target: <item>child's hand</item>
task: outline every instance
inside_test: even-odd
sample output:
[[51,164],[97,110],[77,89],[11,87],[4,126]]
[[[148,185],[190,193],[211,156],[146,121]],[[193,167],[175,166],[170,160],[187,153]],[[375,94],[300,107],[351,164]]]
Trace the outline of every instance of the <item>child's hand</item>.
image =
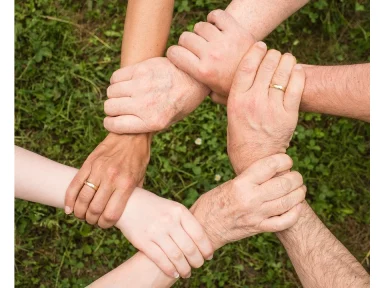
[[[173,46],[168,49],[167,56],[177,67],[188,74],[193,78],[206,85],[215,93],[214,98],[211,94],[213,101],[225,104],[237,66],[242,58],[249,48],[255,41],[252,34],[245,29],[228,13],[222,10],[214,10],[207,16],[207,22],[200,22],[195,25],[194,32],[186,32],[182,33],[179,39],[178,46]],[[223,95],[220,100],[217,94]]]
[[128,202],[123,214],[116,225],[130,242],[138,249],[144,253],[168,276],[178,278],[180,274],[184,278],[189,278],[191,274],[191,267],[198,268],[202,266],[205,259],[210,259],[214,251],[211,243],[203,228],[186,207],[178,203],[159,197],[154,194],[142,189],[137,188],[131,196]]

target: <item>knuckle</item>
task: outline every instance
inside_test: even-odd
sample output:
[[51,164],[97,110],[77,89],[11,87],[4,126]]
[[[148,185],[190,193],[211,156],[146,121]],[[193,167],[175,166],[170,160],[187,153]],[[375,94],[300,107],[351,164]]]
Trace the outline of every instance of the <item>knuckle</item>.
[[204,24],[203,23],[205,22],[199,21],[201,22],[197,22],[194,26],[193,31],[196,31],[194,32],[200,31],[201,27],[202,28]]
[[288,197],[282,197],[280,201],[280,206],[282,210],[286,211],[290,209],[292,205],[292,200],[290,196],[286,196]]
[[89,212],[95,215],[99,215],[103,212],[104,208],[104,207],[101,203],[95,202],[97,203],[91,203],[90,207],[89,208]]
[[200,65],[202,66],[198,67],[198,73],[203,77],[211,77],[213,73],[212,69],[210,69],[212,68],[206,65]]
[[182,260],[183,256],[184,257],[182,252],[179,250],[174,250],[176,251],[172,251],[170,257],[171,259],[175,261],[179,261]]
[[220,9],[216,9],[209,13],[208,17],[213,20],[223,15],[224,11]]
[[255,69],[254,65],[252,65],[252,63],[251,59],[244,59],[241,64],[239,68],[239,70],[245,73],[253,73]]
[[183,250],[184,254],[188,256],[193,256],[197,251],[195,246],[193,245],[190,245],[186,246]]
[[287,79],[289,76],[289,72],[283,69],[278,69],[275,71],[274,78],[277,80],[275,81],[283,80]]
[[292,173],[295,179],[299,184],[300,185],[304,184],[303,183],[303,178],[302,176],[299,172],[295,171],[290,172]]
[[115,166],[109,166],[107,169],[106,174],[110,180],[113,179],[115,179],[119,174],[119,168]]
[[278,186],[280,190],[285,192],[289,192],[291,188],[291,183],[288,179],[284,177],[280,177],[279,181]]
[[273,169],[275,170],[278,166],[278,161],[274,158],[276,157],[268,157],[270,158],[266,159],[265,166],[266,164],[266,168]]
[[81,203],[85,203],[89,201],[90,201],[90,200],[94,193],[93,190],[89,189],[89,191],[84,189],[80,192],[80,193],[78,197],[78,199]]
[[103,216],[103,217],[106,221],[107,222],[114,222],[119,220],[119,216],[115,211],[111,210],[108,210],[104,212],[102,216]]
[[181,45],[185,44],[186,39],[187,41],[188,35],[188,31],[187,33],[186,31],[182,33],[179,38],[178,44]]
[[195,262],[197,263],[194,263],[191,265],[192,267],[197,269],[198,268],[202,267],[204,263],[204,259],[201,259],[200,257],[200,259]]

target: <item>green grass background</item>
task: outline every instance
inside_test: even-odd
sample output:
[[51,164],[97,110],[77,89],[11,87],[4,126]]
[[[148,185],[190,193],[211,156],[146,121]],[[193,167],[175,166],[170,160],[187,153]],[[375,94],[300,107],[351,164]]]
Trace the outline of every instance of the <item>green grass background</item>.
[[[106,135],[102,126],[103,106],[110,76],[119,66],[120,48],[126,4],[126,0],[89,0],[85,1],[63,0],[17,0],[15,6],[15,144],[36,152],[64,164],[79,167],[87,156]],[[330,116],[307,113],[301,115],[289,152],[295,163],[295,168],[301,172],[308,187],[307,199],[323,221],[369,271],[369,124]],[[94,228],[53,208],[15,200],[15,281],[17,287],[83,287],[129,258],[135,251],[117,229],[102,230]],[[190,205],[204,192],[234,177],[226,152],[226,109],[207,100],[187,118],[154,138],[150,163],[147,174],[145,188],[159,195]],[[301,63],[333,65],[369,62],[369,0],[320,0],[312,2],[277,28],[266,40],[269,47],[293,53]],[[176,287],[296,287],[300,285],[286,253],[273,234],[263,234],[226,246],[215,253],[214,259],[195,271],[190,279],[179,281]],[[179,35],[186,29],[191,30],[195,22],[203,20],[209,11],[216,8],[225,8],[229,0],[176,0],[175,9],[169,44],[176,43]],[[215,173],[223,176],[219,182],[214,181]],[[202,146],[194,143],[196,138],[202,138]]]

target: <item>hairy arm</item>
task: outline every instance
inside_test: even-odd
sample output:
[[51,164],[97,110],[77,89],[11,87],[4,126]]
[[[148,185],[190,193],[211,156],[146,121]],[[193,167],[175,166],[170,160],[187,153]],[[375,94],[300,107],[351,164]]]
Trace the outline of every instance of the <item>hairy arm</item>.
[[309,112],[324,113],[338,116],[342,116],[362,120],[368,122],[370,121],[370,63],[366,64],[347,65],[337,66],[321,66],[303,65],[306,75],[306,84],[303,95],[300,109]]
[[317,216],[308,204],[304,201],[301,217],[297,223],[292,227],[282,232],[277,233],[278,237],[286,249],[289,256],[304,287],[369,287],[369,275],[362,266],[356,259],[335,236],[331,233]]
[[225,11],[232,15],[243,27],[253,34],[256,40],[261,40],[273,31],[276,27],[310,1],[308,0],[283,0],[285,1],[277,0],[233,0],[228,6]]

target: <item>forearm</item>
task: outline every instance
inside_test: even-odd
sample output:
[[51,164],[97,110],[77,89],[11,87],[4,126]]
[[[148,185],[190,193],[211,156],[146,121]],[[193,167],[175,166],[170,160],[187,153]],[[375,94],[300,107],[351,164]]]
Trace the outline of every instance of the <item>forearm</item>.
[[121,67],[135,64],[150,58],[162,56],[165,50],[171,23],[174,4],[174,0],[132,0],[128,2],[127,13],[125,21],[121,55]]
[[344,246],[327,228],[316,215],[309,205],[305,202],[300,219],[294,226],[284,231],[276,234],[286,249],[298,275],[304,287],[369,287],[369,276],[362,266]]
[[261,40],[269,34],[280,24],[299,9],[309,2],[309,0],[233,0],[228,6],[225,11],[229,13],[246,29],[253,34],[256,40]]
[[[151,58],[163,55],[169,34],[173,11],[174,4],[174,0],[134,0],[128,2],[124,28],[121,52],[121,67],[132,65]],[[133,141],[137,140],[142,141],[143,145],[147,142],[152,140],[152,133],[138,135],[133,135],[127,136]],[[106,137],[117,139],[113,141],[119,141],[123,136],[112,133]]]
[[321,66],[303,65],[306,75],[306,83],[303,95],[300,109],[303,111],[329,114],[363,120],[369,122],[370,120],[370,63],[366,64],[347,65],[337,66]]
[[[15,146],[15,197],[21,199],[63,209],[66,189],[78,170],[74,168],[55,162],[39,155],[19,147]],[[103,287],[118,283],[122,287],[127,287],[127,282],[136,287],[168,287],[176,280],[168,277],[150,260],[142,253],[139,252],[134,256],[114,270],[108,273],[91,285],[91,287]],[[131,197],[135,197],[140,193],[140,189],[136,188]],[[126,209],[129,209],[129,201]],[[119,222],[115,225],[119,228]],[[150,283],[154,285],[147,285]]]

